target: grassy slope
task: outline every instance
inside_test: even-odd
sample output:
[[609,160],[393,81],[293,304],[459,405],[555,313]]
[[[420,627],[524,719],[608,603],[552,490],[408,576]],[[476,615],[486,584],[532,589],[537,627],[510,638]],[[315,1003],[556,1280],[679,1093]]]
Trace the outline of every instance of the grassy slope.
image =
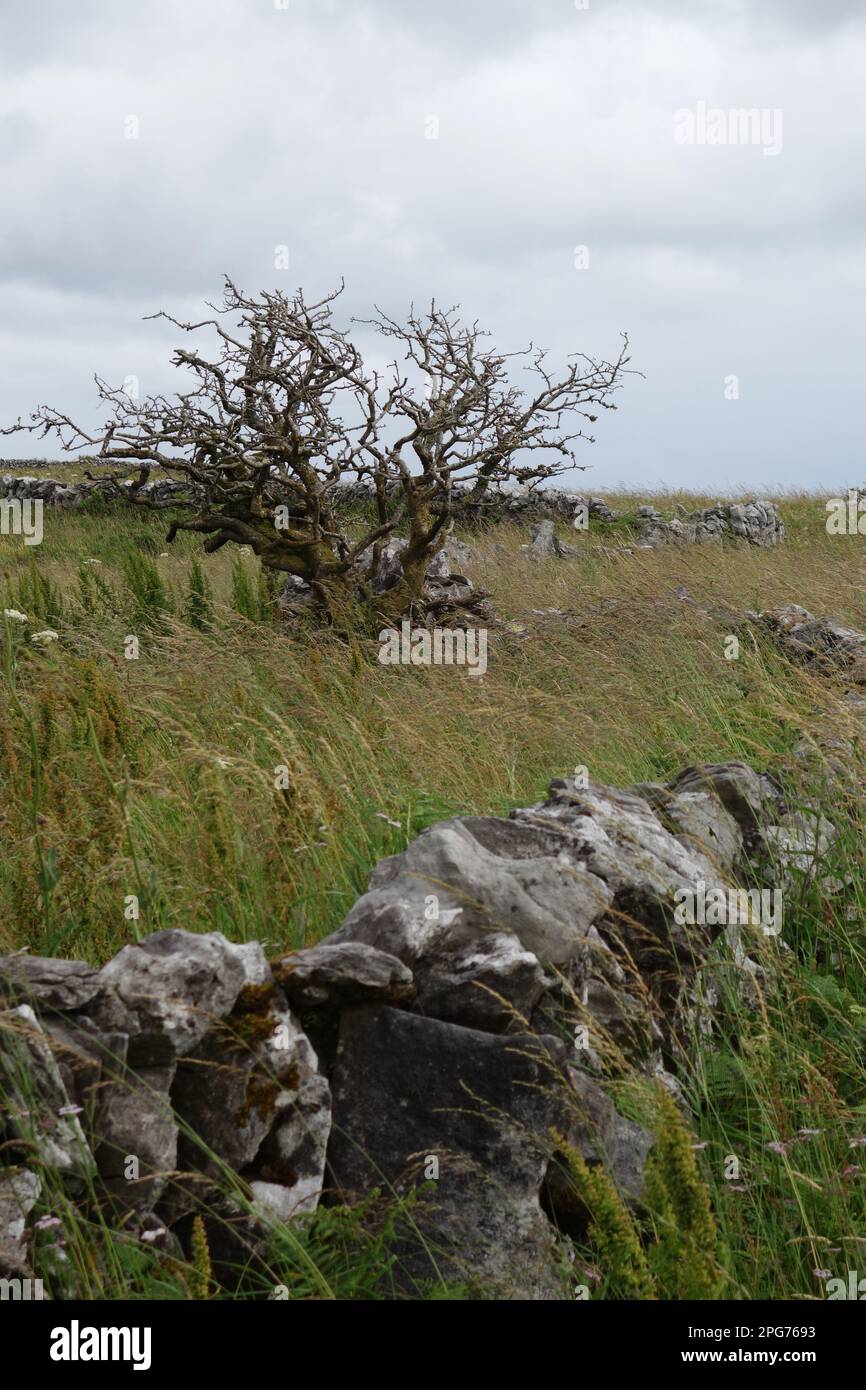
[[[336,927],[378,858],[401,849],[422,826],[452,813],[498,813],[540,797],[551,777],[585,763],[594,777],[619,784],[669,776],[687,762],[740,757],[760,767],[783,759],[817,709],[849,721],[842,698],[783,663],[769,648],[744,642],[738,662],[723,659],[724,633],[671,594],[682,583],[696,600],[745,609],[793,601],[866,627],[866,557],[862,538],[827,538],[822,502],[794,496],[781,501],[790,539],[775,551],[699,547],[531,564],[520,549],[526,535],[504,526],[476,545],[472,576],[492,592],[501,616],[517,626],[493,637],[483,683],[460,670],[381,667],[374,647],[298,640],[267,619],[253,558],[224,552],[202,562],[212,592],[214,627],[201,632],[184,620],[195,541],[182,537],[164,557],[163,520],[138,514],[47,515],[44,545],[28,550],[19,539],[0,538],[2,604],[29,614],[29,627],[9,623],[0,729],[0,946],[103,960],[136,935],[171,926],[266,940],[273,949],[310,942]],[[838,902],[805,895],[785,930],[797,958],[783,963],[783,992],[756,1016],[732,1002],[727,1038],[717,1054],[699,1057],[688,1091],[725,1244],[726,1292],[781,1297],[821,1291],[812,1269],[866,1266],[866,1204],[858,1164],[865,1150],[847,1146],[866,1129],[861,844],[857,806],[843,851],[854,882]],[[629,539],[626,523],[563,536],[581,547]],[[27,634],[49,624],[61,641],[42,651],[28,645]],[[745,1191],[732,1191],[723,1166],[727,1155],[739,1157]],[[821,1130],[778,1155],[765,1144],[792,1138],[800,1127]],[[531,611],[562,608],[581,620],[568,625]],[[124,660],[124,636],[140,637],[140,659]],[[705,499],[672,495],[659,505],[701,505]],[[288,767],[289,790],[274,789],[276,767]],[[124,915],[131,894],[140,900],[138,922]],[[610,497],[626,512],[644,500]]]

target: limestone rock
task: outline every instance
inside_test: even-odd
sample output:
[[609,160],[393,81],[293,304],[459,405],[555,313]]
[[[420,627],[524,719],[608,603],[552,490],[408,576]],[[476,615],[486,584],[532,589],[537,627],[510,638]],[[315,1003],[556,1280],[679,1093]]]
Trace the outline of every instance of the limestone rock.
[[684,769],[669,784],[671,791],[680,796],[701,791],[714,794],[739,827],[747,849],[752,852],[760,843],[762,827],[776,821],[787,812],[785,802],[778,784],[772,779],[739,762],[730,762],[723,764],[699,764]]
[[605,886],[608,904],[594,921],[605,939],[623,942],[642,969],[670,971],[674,963],[690,969],[705,953],[708,942],[705,929],[675,924],[673,914],[677,892],[694,893],[697,881],[722,886],[709,860],[694,847],[688,847],[662,826],[646,800],[630,793],[592,783],[584,788],[570,778],[553,781],[548,802],[511,813],[517,823],[548,826],[559,834],[562,858],[586,871]]
[[554,1234],[541,1209],[539,1196],[549,1157],[548,1129],[560,1112],[555,1072],[562,1061],[562,1046],[553,1038],[502,1038],[383,1007],[349,1010],[343,1017],[334,1086],[334,1122],[328,1162],[338,1192],[351,1200],[379,1185],[404,1193],[425,1185],[425,1177],[438,1173],[412,1209],[411,1222],[425,1239],[413,1242],[407,1230],[398,1276],[403,1280],[433,1281],[439,1274],[453,1282],[474,1284],[478,1280],[503,1299],[556,1299],[564,1296],[553,1255]]
[[772,633],[783,652],[800,665],[827,674],[842,673],[859,685],[866,684],[866,634],[825,617],[817,618],[801,606],[790,604],[761,613],[759,622]]
[[684,844],[694,846],[708,859],[720,875],[732,874],[741,862],[744,850],[743,834],[736,820],[726,809],[715,791],[693,789],[676,792],[660,784],[639,784],[629,789],[648,801],[663,824],[679,836]]
[[[571,1094],[565,1104],[558,1128],[572,1148],[577,1149],[590,1167],[602,1165],[607,1169],[621,1195],[632,1205],[639,1205],[642,1196],[644,1169],[654,1136],[638,1124],[620,1115],[610,1099],[596,1082],[584,1072],[570,1065],[567,1072]],[[555,1157],[549,1167],[545,1183],[545,1198],[559,1221],[585,1220],[588,1215],[574,1190],[562,1157]]]
[[9,1134],[22,1142],[22,1147],[36,1154],[43,1166],[55,1169],[75,1186],[89,1180],[95,1172],[93,1156],[73,1105],[65,1088],[46,1033],[29,1005],[22,1005],[0,1014],[0,1086],[8,1112],[4,1120]]
[[323,1190],[326,1154],[331,1128],[331,1090],[324,1076],[308,1070],[303,1074],[295,1101],[281,1111],[273,1128],[261,1147],[254,1166],[256,1177],[250,1185],[254,1188],[265,1184],[270,1190],[268,1194],[262,1194],[284,1222],[316,1209]]
[[544,519],[531,528],[531,542],[526,553],[533,559],[539,559],[556,557],[565,558],[573,553],[573,548],[559,541],[555,533],[554,521],[550,519]]
[[101,993],[87,1011],[100,1025],[130,1033],[130,1059],[137,1065],[158,1065],[191,1052],[215,1023],[229,1014],[248,976],[248,953],[217,932],[205,935],[172,929],[153,934],[139,943],[124,947],[99,973]]
[[27,1261],[25,1235],[27,1218],[38,1200],[41,1190],[41,1180],[35,1172],[22,1167],[11,1167],[0,1171],[0,1279],[25,1281],[34,1279]]
[[784,526],[774,503],[765,500],[734,504],[720,504],[666,521],[655,508],[641,507],[637,514],[645,523],[639,534],[640,543],[651,547],[673,543],[703,543],[727,539],[742,539],[755,546],[772,547],[784,539]]
[[99,988],[99,974],[84,962],[58,959],[33,957],[26,953],[19,953],[0,957],[0,996],[6,997],[11,1003],[31,1003],[41,1008],[64,1010],[82,1008],[94,998]]
[[[513,1020],[513,1010],[526,1015],[545,988],[545,974],[538,957],[560,964],[572,958],[593,920],[606,909],[611,895],[603,883],[563,854],[561,836],[543,828],[487,818],[469,817],[436,824],[421,833],[403,854],[382,861],[371,874],[370,887],[329,942],[363,941],[401,959],[415,974],[419,1008],[473,1026],[507,1028]],[[489,988],[502,995],[504,1003],[496,1002]]]
[[412,971],[397,957],[359,941],[344,941],[310,947],[282,957],[273,967],[274,977],[283,989],[291,1006],[299,1010],[336,1009],[360,1002],[402,1003],[411,1000],[415,993]]
[[107,1188],[123,1206],[143,1211],[150,1210],[160,1198],[171,1175],[177,1166],[178,1144],[178,1126],[173,1112],[170,1092],[175,1070],[175,1063],[161,1067],[143,1068],[136,1072],[130,1070],[103,1086],[95,1127],[97,1139],[96,1161]]
[[222,1162],[239,1171],[254,1161],[263,1141],[282,1112],[297,1101],[307,1077],[319,1067],[314,1050],[275,985],[247,985],[234,1013],[205,1037],[196,1049],[179,1060],[171,1097],[178,1115],[193,1137],[184,1133],[181,1143],[181,1164],[217,1176]]

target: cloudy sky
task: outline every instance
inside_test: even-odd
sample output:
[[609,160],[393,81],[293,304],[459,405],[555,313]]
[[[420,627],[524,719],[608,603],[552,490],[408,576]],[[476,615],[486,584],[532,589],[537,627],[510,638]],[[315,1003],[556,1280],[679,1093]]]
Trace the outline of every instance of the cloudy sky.
[[[366,315],[374,302],[396,317],[433,296],[484,322],[505,351],[536,341],[563,358],[573,350],[610,357],[628,330],[636,376],[581,454],[588,486],[836,487],[866,479],[859,406],[866,358],[866,7],[860,0],[410,0],[30,0],[0,17],[0,422],[45,401],[94,423],[94,371],[115,384],[135,375],[144,393],[172,387],[169,354],[179,332],[141,317],[164,307],[184,319],[218,296],[223,271],[248,291],[279,286],[318,297],[346,277],[338,316]],[[23,436],[1,441],[4,456],[45,453],[36,441]],[[748,131],[729,115],[745,108],[764,114]]]

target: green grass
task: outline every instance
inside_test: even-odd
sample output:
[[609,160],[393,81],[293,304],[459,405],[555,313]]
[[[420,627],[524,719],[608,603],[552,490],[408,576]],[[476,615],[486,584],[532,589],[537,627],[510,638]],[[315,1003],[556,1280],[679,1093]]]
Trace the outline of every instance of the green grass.
[[[253,556],[229,549],[207,558],[189,535],[165,545],[166,518],[126,509],[46,514],[43,546],[0,538],[2,606],[25,612],[29,624],[5,622],[0,723],[0,947],[104,961],[128,941],[170,925],[264,941],[269,952],[310,943],[337,927],[378,859],[401,849],[427,824],[453,814],[499,814],[543,796],[549,780],[580,765],[615,785],[668,777],[691,761],[740,758],[759,767],[781,764],[818,717],[848,738],[859,735],[842,692],[791,667],[766,643],[743,639],[739,661],[724,660],[725,629],[673,595],[680,584],[700,603],[738,610],[795,602],[866,628],[866,562],[862,538],[827,538],[822,500],[793,494],[780,500],[790,539],[772,552],[711,546],[616,555],[593,548],[630,542],[638,498],[609,496],[624,520],[561,535],[582,550],[573,560],[532,563],[521,549],[526,534],[504,525],[475,540],[470,575],[491,592],[506,626],[492,635],[484,680],[457,669],[382,667],[373,642],[346,645],[325,634],[298,636],[281,624]],[[831,872],[853,880],[837,899],[807,887],[787,912],[785,935],[791,954],[769,951],[779,984],[757,1011],[747,1008],[723,974],[722,1031],[712,1050],[697,1042],[683,1084],[719,1231],[725,1295],[747,1298],[821,1295],[813,1269],[866,1268],[865,1149],[848,1146],[866,1132],[866,977],[863,966],[866,912],[860,755],[855,748],[849,783],[825,788],[826,805],[845,827]],[[192,1297],[189,1271],[90,1228],[79,1239],[88,1297],[158,1286],[166,1297]],[[387,1261],[377,1235],[359,1234],[342,1266],[327,1241],[337,1238],[313,1224],[303,1240],[344,1271],[321,1296],[347,1296],[354,1266],[362,1296],[373,1296],[370,1270]],[[287,1282],[299,1296],[317,1296],[296,1253]],[[713,500],[673,494],[655,499],[663,511]],[[37,649],[28,636],[46,626],[58,631],[59,642]],[[739,1162],[740,1182],[724,1177],[729,1155]],[[138,659],[126,659],[130,636],[138,639]]]

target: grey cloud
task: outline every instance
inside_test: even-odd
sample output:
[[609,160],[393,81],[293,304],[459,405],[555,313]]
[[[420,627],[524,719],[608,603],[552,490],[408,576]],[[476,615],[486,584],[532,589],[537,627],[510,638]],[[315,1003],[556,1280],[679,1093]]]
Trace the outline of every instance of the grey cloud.
[[[46,2],[13,13],[0,104],[0,178],[5,200],[0,253],[0,420],[45,399],[90,418],[93,370],[115,381],[137,373],[145,390],[170,387],[169,352],[177,333],[140,317],[159,308],[196,316],[204,299],[218,297],[224,270],[247,288],[299,285],[317,295],[347,277],[340,315],[365,314],[375,300],[395,314],[436,294],[486,322],[506,349],[536,339],[554,350],[610,354],[624,328],[648,380],[631,382],[587,455],[596,488],[623,479],[699,483],[852,477],[860,467],[855,401],[863,371],[861,246],[866,232],[866,204],[855,175],[865,155],[866,25],[838,30],[852,4],[759,0],[745,25],[733,3],[597,0],[582,14],[567,2],[405,4],[291,0],[287,11],[239,0],[158,1],[134,7],[93,0],[74,7]],[[784,151],[776,160],[757,148],[676,148],[672,113],[699,100],[730,106],[767,105],[784,109]],[[725,402],[721,382],[732,371],[743,378],[741,401]],[[574,269],[575,245],[590,246],[590,270]],[[289,245],[290,270],[275,269],[274,249]],[[129,114],[140,119],[140,139],[124,139]],[[424,139],[429,115],[439,119],[439,139]]]

